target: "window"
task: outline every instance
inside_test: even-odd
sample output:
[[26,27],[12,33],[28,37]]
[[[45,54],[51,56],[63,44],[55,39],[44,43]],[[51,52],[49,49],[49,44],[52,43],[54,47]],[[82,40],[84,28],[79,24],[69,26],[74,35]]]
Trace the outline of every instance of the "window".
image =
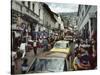
[[12,13],[11,16],[11,22],[12,24],[16,24],[17,23],[17,19],[18,13],[12,10],[11,13]]
[[28,7],[30,10],[30,2],[28,0]]
[[32,9],[34,12],[34,2],[32,5]]
[[22,4],[25,5],[25,3],[26,2],[22,1]]
[[89,5],[85,5],[85,9],[87,10],[88,6]]
[[27,8],[26,12],[29,12],[30,6],[30,2],[28,0],[28,10]]
[[22,11],[22,6],[20,6],[20,10]]
[[69,45],[67,43],[67,45],[64,43],[56,43],[54,46],[54,48],[67,48],[65,47]]
[[97,24],[96,19],[97,18],[91,18],[91,30],[97,29],[96,28],[96,24],[97,26],[96,22]]
[[[31,69],[30,70],[32,72],[36,71],[36,72],[44,72],[44,71],[47,71],[47,72],[59,72],[59,71],[63,71],[64,70],[64,58],[55,58],[55,59],[37,59],[37,60],[35,60],[35,63],[33,63]],[[58,64],[57,66],[56,64]],[[65,68],[67,67],[65,66]],[[66,70],[66,69],[65,70]]]
[[82,13],[82,16],[84,16],[84,10]]
[[39,17],[40,15],[40,8],[39,10]]

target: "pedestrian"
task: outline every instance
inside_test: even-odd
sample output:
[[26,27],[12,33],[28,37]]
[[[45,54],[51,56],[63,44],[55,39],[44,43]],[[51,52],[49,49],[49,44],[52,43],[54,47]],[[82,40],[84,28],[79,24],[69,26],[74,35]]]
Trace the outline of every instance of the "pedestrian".
[[76,40],[74,39],[76,38],[73,38],[73,42],[74,44]]
[[48,51],[48,42],[47,38],[44,38],[43,43],[44,47],[44,51]]
[[38,52],[42,52],[43,50],[43,38],[39,38],[38,45]]
[[48,39],[48,50],[52,49],[51,48],[50,37]]
[[77,42],[75,45],[75,48],[79,47],[78,46]]
[[88,44],[88,39],[87,40],[86,38],[85,43]]
[[34,54],[36,55],[37,53],[37,40],[34,40],[33,45]]
[[11,69],[11,74],[14,74],[15,72],[16,63],[15,63],[17,56],[17,55],[16,51],[12,51],[11,62],[12,60]]
[[22,44],[21,42],[20,48],[19,48],[22,53],[22,59],[25,57],[26,53],[26,44],[25,40],[22,40]]
[[22,75],[23,74],[25,74],[27,72],[28,68],[28,63],[27,65],[28,59],[26,58],[25,57],[21,66]]
[[77,39],[77,43],[79,47],[80,44],[80,39]]
[[72,53],[72,57],[74,58],[79,50],[78,44],[76,42],[74,49]]
[[27,52],[28,52],[33,49],[33,42],[34,41],[30,40],[28,42],[28,47]]
[[77,52],[77,54],[74,59],[73,62],[73,69],[76,70],[87,70],[88,68],[88,66],[82,63],[81,60],[81,52]]
[[80,60],[81,54],[78,52],[75,57],[73,61],[73,69],[75,70],[79,70],[84,68],[85,67],[81,66],[81,64]]
[[96,46],[96,42],[93,38],[92,41],[92,49],[93,53],[92,56],[95,57],[96,57],[97,53],[97,51],[95,50],[97,50]]
[[85,49],[83,49],[85,48],[81,46],[80,48],[81,56],[80,60],[83,66],[87,68],[88,69],[90,69],[90,66],[89,55],[88,51]]
[[51,44],[51,48],[53,48],[54,42],[55,41],[52,37],[50,43]]
[[95,69],[97,65],[97,54],[95,49],[95,45],[93,44],[95,44],[94,40],[92,40],[89,50],[88,49],[90,63],[91,65],[91,69]]
[[81,56],[88,55],[89,55],[87,50],[81,45],[79,49],[80,53],[81,51]]

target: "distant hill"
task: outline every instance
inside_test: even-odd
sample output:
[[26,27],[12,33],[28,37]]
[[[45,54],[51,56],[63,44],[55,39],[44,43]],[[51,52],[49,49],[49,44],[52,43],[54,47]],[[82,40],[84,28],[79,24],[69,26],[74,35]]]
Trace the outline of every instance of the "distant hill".
[[62,16],[77,16],[77,12],[72,12],[66,13],[68,12],[63,12],[61,13],[57,13],[60,14]]
[[69,26],[70,24],[73,25],[75,24],[73,18],[77,18],[77,12],[70,12],[68,13],[65,12],[61,13],[57,13],[61,15],[61,17],[63,20],[65,26]]

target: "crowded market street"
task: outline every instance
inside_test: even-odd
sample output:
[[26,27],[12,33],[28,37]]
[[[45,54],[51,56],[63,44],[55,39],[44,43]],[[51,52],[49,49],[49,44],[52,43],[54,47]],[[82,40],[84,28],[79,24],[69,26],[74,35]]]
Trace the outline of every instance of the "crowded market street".
[[[62,4],[43,2],[20,1],[12,0],[11,15],[11,62],[11,73],[14,74],[21,74],[40,73],[57,72],[72,71],[83,70],[87,70],[96,69],[97,67],[97,8],[96,6],[86,5],[80,5],[75,4],[73,8],[75,8],[74,12],[70,11],[71,12],[67,12],[67,10],[72,8],[71,4],[70,3],[70,8],[67,8],[68,7],[67,5],[69,4]],[[66,10],[65,11],[59,10],[59,12],[53,10],[53,8],[55,9],[58,7],[61,8],[61,6],[59,5],[65,6],[67,7],[62,8],[62,9],[66,8]],[[57,7],[52,7],[52,5],[58,6]]]

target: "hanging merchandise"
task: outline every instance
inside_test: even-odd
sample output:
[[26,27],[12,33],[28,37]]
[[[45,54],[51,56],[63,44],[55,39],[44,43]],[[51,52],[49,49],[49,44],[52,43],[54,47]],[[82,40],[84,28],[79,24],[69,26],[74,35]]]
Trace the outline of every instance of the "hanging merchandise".
[[16,38],[21,36],[20,32],[15,31],[15,36]]

